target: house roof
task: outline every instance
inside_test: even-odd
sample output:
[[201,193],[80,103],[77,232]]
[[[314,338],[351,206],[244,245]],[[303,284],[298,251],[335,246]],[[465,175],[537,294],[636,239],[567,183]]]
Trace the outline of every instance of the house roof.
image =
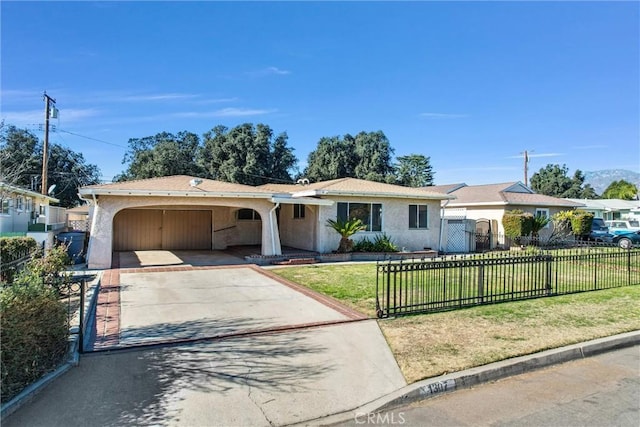
[[[507,182],[505,183],[469,186],[465,184],[461,186],[457,184],[446,185],[435,187],[441,190],[449,189],[449,193],[457,198],[451,202],[446,206],[454,207],[492,205],[501,206],[510,205],[531,206],[554,207],[564,207],[571,208],[583,206],[583,204],[569,200],[538,194],[520,182]],[[426,187],[431,190],[434,187]]]
[[12,185],[5,182],[0,182],[0,190],[6,190],[12,193],[23,195],[31,197],[44,199],[49,201],[51,203],[59,203],[60,201],[59,199],[23,188],[18,186]]
[[193,196],[228,197],[241,195],[245,197],[261,197],[268,198],[272,196],[274,192],[256,187],[240,184],[200,178],[184,175],[171,176],[95,185],[83,187],[79,190],[80,195],[88,196],[93,195],[124,195],[147,196]]
[[640,201],[636,200],[608,199],[576,199],[568,198],[567,200],[583,204],[585,209],[609,211],[636,210],[640,210]]
[[270,184],[259,187],[260,188],[269,189],[273,191],[284,191],[289,192],[295,197],[308,196],[312,197],[325,196],[374,196],[398,198],[417,198],[437,200],[450,199],[451,197],[442,193],[434,192],[424,188],[408,187],[353,178],[342,178],[338,179],[317,182],[306,185],[292,185]]

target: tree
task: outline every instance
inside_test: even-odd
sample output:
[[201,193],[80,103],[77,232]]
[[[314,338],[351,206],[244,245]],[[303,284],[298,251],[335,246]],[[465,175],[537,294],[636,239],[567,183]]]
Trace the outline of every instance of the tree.
[[584,184],[584,176],[580,170],[576,171],[571,179],[568,175],[568,169],[566,165],[561,166],[550,164],[531,176],[531,188],[537,193],[554,197],[567,198],[593,198],[598,197],[591,186]]
[[308,157],[307,166],[304,170],[303,175],[311,181],[323,181],[340,178],[349,177],[355,177],[355,169],[357,162],[357,158],[355,154],[355,141],[348,133],[343,139],[338,136],[330,137],[322,137],[318,143],[316,149],[310,153]]
[[638,189],[636,185],[627,181],[622,179],[618,181],[613,181],[602,194],[602,198],[607,199],[637,200],[638,196]]
[[[30,131],[9,126],[1,132],[0,147],[1,174],[0,179],[7,183],[36,191],[40,190],[37,183],[41,182],[43,144]],[[78,187],[100,183],[100,171],[97,166],[85,163],[84,156],[58,144],[50,144],[47,170],[49,185],[56,184],[52,195],[60,200],[60,205],[64,207],[73,207],[79,204],[77,193]]]
[[419,154],[413,154],[405,156],[401,156],[397,158],[397,163],[395,168],[396,184],[412,187],[421,187],[433,185],[433,179],[434,173],[430,164],[430,158]]
[[394,174],[394,169],[391,163],[392,156],[394,151],[387,138],[381,130],[376,132],[361,132],[357,134],[354,141],[355,145],[355,153],[357,157],[357,162],[354,169],[356,178],[379,182],[384,182]]
[[151,136],[140,138],[133,138],[128,141],[129,148],[123,159],[122,164],[128,164],[127,170],[114,179],[117,181],[122,181],[176,175],[185,175],[200,176],[204,173],[202,169],[196,162],[196,156],[200,146],[200,140],[197,135],[183,130],[176,135],[164,132]]
[[376,132],[360,132],[354,137],[348,133],[342,138],[338,136],[321,138],[315,150],[309,154],[307,166],[302,174],[312,181],[321,181],[349,177],[381,182],[395,180],[394,170],[391,160],[394,151],[385,135],[381,130]]
[[255,125],[246,123],[229,130],[223,126],[217,126],[204,135],[204,144],[198,157],[198,162],[204,170],[205,176],[213,179],[250,185],[259,185],[274,181],[278,182],[292,182],[290,171],[298,161],[293,154],[293,149],[287,145],[288,138],[286,133],[280,133],[274,140],[273,132],[269,126],[262,124]]

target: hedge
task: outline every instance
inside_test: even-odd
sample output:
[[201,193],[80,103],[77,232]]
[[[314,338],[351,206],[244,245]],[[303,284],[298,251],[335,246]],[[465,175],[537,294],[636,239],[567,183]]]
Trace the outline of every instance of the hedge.
[[58,366],[66,354],[68,337],[67,314],[65,305],[59,301],[58,296],[54,289],[43,284],[37,280],[26,281],[24,283],[5,286],[0,289],[0,309],[2,313],[2,320],[0,324],[0,334],[3,343],[0,348],[1,374],[1,401],[8,401],[27,386]]

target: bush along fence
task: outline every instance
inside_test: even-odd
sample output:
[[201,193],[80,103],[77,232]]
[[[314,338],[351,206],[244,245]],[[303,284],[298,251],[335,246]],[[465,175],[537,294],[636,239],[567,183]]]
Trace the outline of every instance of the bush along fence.
[[1,374],[0,397],[4,405],[29,385],[60,366],[68,354],[72,329],[76,329],[78,350],[82,351],[84,330],[86,284],[93,276],[79,276],[68,274],[63,271],[69,260],[64,247],[58,246],[40,255],[31,257],[23,270],[19,271],[9,280],[0,282],[0,309],[2,316],[0,331],[2,342],[0,349]]
[[517,254],[511,253],[486,256],[471,256],[458,259],[436,259],[416,261],[392,261],[377,264],[376,309],[379,318],[409,314],[448,310],[472,306],[597,290],[640,284],[640,248],[626,250],[610,247],[588,247],[579,249],[544,251],[539,250]]

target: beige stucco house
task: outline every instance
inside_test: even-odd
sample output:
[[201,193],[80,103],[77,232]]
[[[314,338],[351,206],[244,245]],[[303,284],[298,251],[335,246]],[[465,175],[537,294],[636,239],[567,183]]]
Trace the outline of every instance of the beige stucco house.
[[177,250],[216,250],[238,245],[261,245],[261,255],[281,255],[283,246],[324,253],[337,249],[340,237],[334,230],[326,226],[327,219],[356,216],[362,219],[368,229],[355,235],[354,240],[384,232],[393,239],[397,245],[409,251],[438,247],[441,201],[453,198],[448,195],[417,188],[411,188],[350,178],[298,185],[267,185],[256,187],[204,179],[183,175],[83,187],[79,191],[80,197],[93,205],[88,258],[89,268],[110,268],[113,251],[150,250],[154,249]]
[[[508,182],[504,183],[483,185],[454,184],[424,187],[430,191],[455,196],[455,200],[443,201],[443,217],[450,222],[472,220],[469,222],[478,227],[477,231],[495,236],[491,248],[499,244],[504,235],[502,219],[506,211],[518,209],[536,215],[550,218],[557,212],[574,209],[584,205],[575,201],[538,194],[520,182]],[[548,237],[553,230],[551,224],[540,232],[541,239]],[[448,225],[445,221],[444,231],[446,235]],[[466,230],[475,233],[475,230]]]

